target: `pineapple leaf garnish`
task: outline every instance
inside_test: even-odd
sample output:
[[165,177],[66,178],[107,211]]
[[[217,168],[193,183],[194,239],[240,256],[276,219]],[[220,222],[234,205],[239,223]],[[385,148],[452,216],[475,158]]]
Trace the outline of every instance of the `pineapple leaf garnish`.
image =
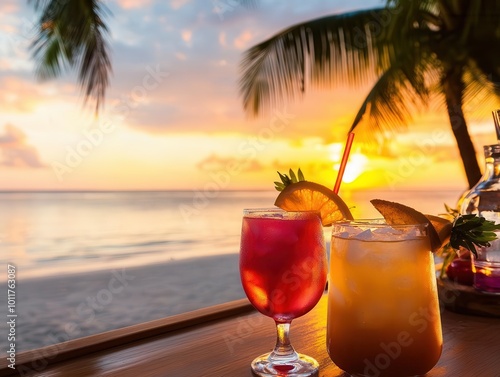
[[304,175],[303,174],[300,168],[299,168],[296,175],[291,168],[290,170],[289,168],[289,177],[287,174],[283,174],[278,171],[278,174],[281,180],[281,182],[277,181],[274,182],[276,191],[281,191],[291,184],[296,183],[300,181],[305,181]]
[[444,205],[447,213],[446,215],[450,216],[454,218],[457,218],[455,217],[459,216],[459,211],[456,209],[451,207],[445,203]]
[[457,249],[463,247],[467,249],[477,257],[476,247],[491,247],[490,242],[498,238],[494,230],[500,230],[500,224],[495,224],[495,222],[487,220],[483,217],[472,214],[468,215],[460,215],[455,218],[451,232],[449,244],[452,248]]
[[442,267],[440,271],[440,278],[444,278],[446,274],[447,267],[457,256],[457,251],[451,246],[449,242],[441,248],[438,255],[442,257],[443,258]]

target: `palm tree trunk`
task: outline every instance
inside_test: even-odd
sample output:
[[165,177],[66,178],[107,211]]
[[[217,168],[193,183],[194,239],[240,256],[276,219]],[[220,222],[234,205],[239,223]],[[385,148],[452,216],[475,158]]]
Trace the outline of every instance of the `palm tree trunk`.
[[444,78],[442,82],[445,95],[447,109],[453,133],[457,143],[467,179],[470,188],[476,184],[481,177],[481,173],[473,143],[469,134],[462,108],[462,97],[464,86],[461,76],[461,68],[452,68]]

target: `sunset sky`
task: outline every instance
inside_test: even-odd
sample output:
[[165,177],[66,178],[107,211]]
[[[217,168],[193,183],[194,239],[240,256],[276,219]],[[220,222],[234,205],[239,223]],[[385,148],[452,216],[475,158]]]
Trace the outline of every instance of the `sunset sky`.
[[[104,0],[112,14],[107,19],[112,50],[113,75],[104,110],[97,119],[90,108],[83,107],[76,73],[71,71],[57,81],[39,82],[35,79],[33,62],[28,49],[36,16],[26,1],[1,0],[0,12],[0,190],[95,190],[228,189],[272,189],[277,170],[301,167],[307,178],[333,186],[347,131],[369,88],[338,88],[317,90],[273,113],[255,119],[245,116],[238,90],[238,66],[245,50],[290,25],[324,15],[383,5],[381,1],[261,0],[255,9],[243,8],[237,0]],[[441,109],[431,108],[423,115],[416,116],[408,131],[399,133],[380,146],[363,142],[369,135],[356,136],[343,186],[343,190],[379,187],[395,189],[420,188],[465,188],[466,181],[447,117]],[[470,129],[478,154],[482,157],[482,145],[495,143],[495,137],[491,119],[483,113],[476,117],[469,116]],[[473,110],[474,102],[466,110]]]

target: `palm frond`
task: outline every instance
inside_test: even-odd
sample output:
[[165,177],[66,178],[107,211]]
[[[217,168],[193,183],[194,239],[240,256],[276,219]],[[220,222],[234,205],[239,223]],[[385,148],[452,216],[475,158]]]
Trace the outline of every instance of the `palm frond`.
[[471,9],[467,14],[465,21],[466,27],[471,30],[467,35],[467,40],[463,41],[469,60],[472,64],[468,64],[473,70],[476,68],[486,77],[488,82],[493,85],[493,89],[497,95],[500,95],[500,56],[497,52],[500,48],[500,24],[498,20],[500,16],[500,0],[492,1],[478,0],[470,4]]
[[67,1],[53,0],[31,0],[35,7],[43,7],[38,23],[38,34],[31,47],[34,58],[37,62],[36,75],[42,79],[56,77],[66,68],[77,68],[79,72],[79,79],[85,98],[85,103],[91,96],[95,101],[95,109],[97,113],[104,102],[105,94],[112,68],[107,40],[108,29],[103,19],[109,12],[100,0]]
[[426,70],[423,66],[417,67],[412,71],[406,64],[399,64],[395,62],[392,66],[387,69],[380,77],[370,91],[364,101],[357,113],[349,132],[353,131],[360,123],[362,119],[366,116],[364,123],[372,132],[378,132],[390,130],[397,130],[407,125],[412,119],[411,114],[418,108],[422,108],[426,106],[428,101],[430,92],[425,81]]
[[490,119],[491,115],[491,109],[497,109],[500,105],[500,99],[498,95],[499,94],[500,82],[492,81],[492,74],[486,74],[483,70],[478,68],[474,61],[470,61],[467,65],[463,76],[464,88],[463,99],[464,109],[473,114],[476,119]]
[[401,17],[397,17],[396,22],[393,23],[394,27],[400,32],[405,33],[409,30],[415,28],[415,23],[419,23],[419,27],[425,24],[435,24],[442,22],[436,17],[439,11],[439,3],[435,0],[422,0],[418,1],[396,0],[388,0],[385,6],[395,9],[397,14],[402,16]]
[[96,110],[98,109],[105,97],[105,93],[109,82],[109,72],[111,69],[111,63],[107,53],[107,47],[106,42],[100,33],[95,33],[95,35],[91,36],[86,43],[86,46],[81,57],[79,78],[81,85],[85,92],[85,100],[92,96],[96,98]]
[[45,54],[43,58],[42,67],[44,68],[39,67],[38,76],[43,79],[47,79],[55,77],[60,74],[62,69],[61,66],[63,63],[59,57],[61,54],[60,48],[62,47],[58,40],[48,40],[46,44],[46,50]]
[[241,65],[240,91],[243,97],[244,108],[249,114],[254,115],[280,104],[285,99],[292,99],[303,94],[310,85],[319,86],[342,84],[360,85],[376,78],[389,63],[390,50],[384,45],[385,31],[382,19],[389,10],[382,8],[329,16],[293,26],[281,32],[247,51]]
[[414,32],[411,37],[404,37],[406,43],[398,44],[395,54],[391,56],[391,64],[379,78],[368,94],[357,113],[349,131],[353,131],[365,117],[363,123],[371,132],[378,132],[403,128],[412,120],[411,114],[418,110],[426,109],[433,88],[439,83],[440,75],[439,64],[432,53],[431,44],[427,43],[432,37],[432,32],[424,29],[418,32]]
[[34,9],[37,10],[43,9],[53,0],[28,0],[28,3],[33,5]]
[[500,31],[498,37],[490,36],[489,38],[483,37],[475,43],[472,43],[469,51],[469,55],[474,64],[482,73],[494,87],[495,92],[500,96],[500,55],[494,52],[500,49]]

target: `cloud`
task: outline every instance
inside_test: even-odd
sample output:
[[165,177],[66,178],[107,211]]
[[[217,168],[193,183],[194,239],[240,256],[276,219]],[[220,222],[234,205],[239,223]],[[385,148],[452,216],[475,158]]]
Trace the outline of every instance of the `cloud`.
[[187,58],[186,54],[180,52],[176,52],[178,53],[175,53],[175,57],[180,60],[186,60]]
[[118,0],[118,4],[124,9],[132,9],[141,8],[151,3],[151,0]]
[[183,42],[184,40],[188,46],[191,46],[192,35],[192,31],[190,30],[183,30],[181,34]]
[[218,38],[220,46],[225,47],[227,46],[226,39],[226,33],[224,32],[220,32],[219,34],[219,38]]
[[17,3],[13,1],[3,1],[1,5],[0,6],[0,13],[3,14],[9,14],[16,13],[19,9],[19,4],[15,4]]
[[26,136],[22,130],[12,125],[7,124],[4,128],[4,133],[0,135],[0,166],[23,168],[45,168],[46,166],[41,160],[37,149],[33,146],[28,144]]
[[170,7],[171,5],[172,9],[176,10],[182,7],[186,4],[190,2],[190,0],[173,0],[170,3]]
[[270,165],[270,170],[277,171],[284,173],[288,173],[289,168],[293,168],[295,171],[295,167],[300,168],[303,172],[307,172],[306,180],[307,178],[309,181],[309,176],[311,175],[315,176],[325,171],[332,170],[332,164],[330,161],[324,162],[312,162],[304,163],[304,161],[299,159],[289,159],[285,160],[279,159],[275,159]]
[[207,157],[199,162],[196,166],[200,171],[207,172],[215,172],[228,170],[232,171],[247,172],[260,171],[263,167],[259,162],[253,159],[244,158],[224,157],[219,156],[216,154],[212,154]]
[[234,45],[237,49],[242,50],[246,48],[251,40],[253,39],[253,34],[249,31],[245,31],[239,35],[234,41]]
[[57,82],[50,81],[44,82],[36,82],[32,79],[26,78],[21,75],[8,75],[8,73],[0,72],[0,86],[2,90],[0,93],[0,113],[20,113],[24,115],[33,112],[41,103],[48,104],[49,102],[56,101],[63,98],[63,101],[67,101],[71,98],[78,98],[79,90],[75,83],[65,83],[62,79]]

